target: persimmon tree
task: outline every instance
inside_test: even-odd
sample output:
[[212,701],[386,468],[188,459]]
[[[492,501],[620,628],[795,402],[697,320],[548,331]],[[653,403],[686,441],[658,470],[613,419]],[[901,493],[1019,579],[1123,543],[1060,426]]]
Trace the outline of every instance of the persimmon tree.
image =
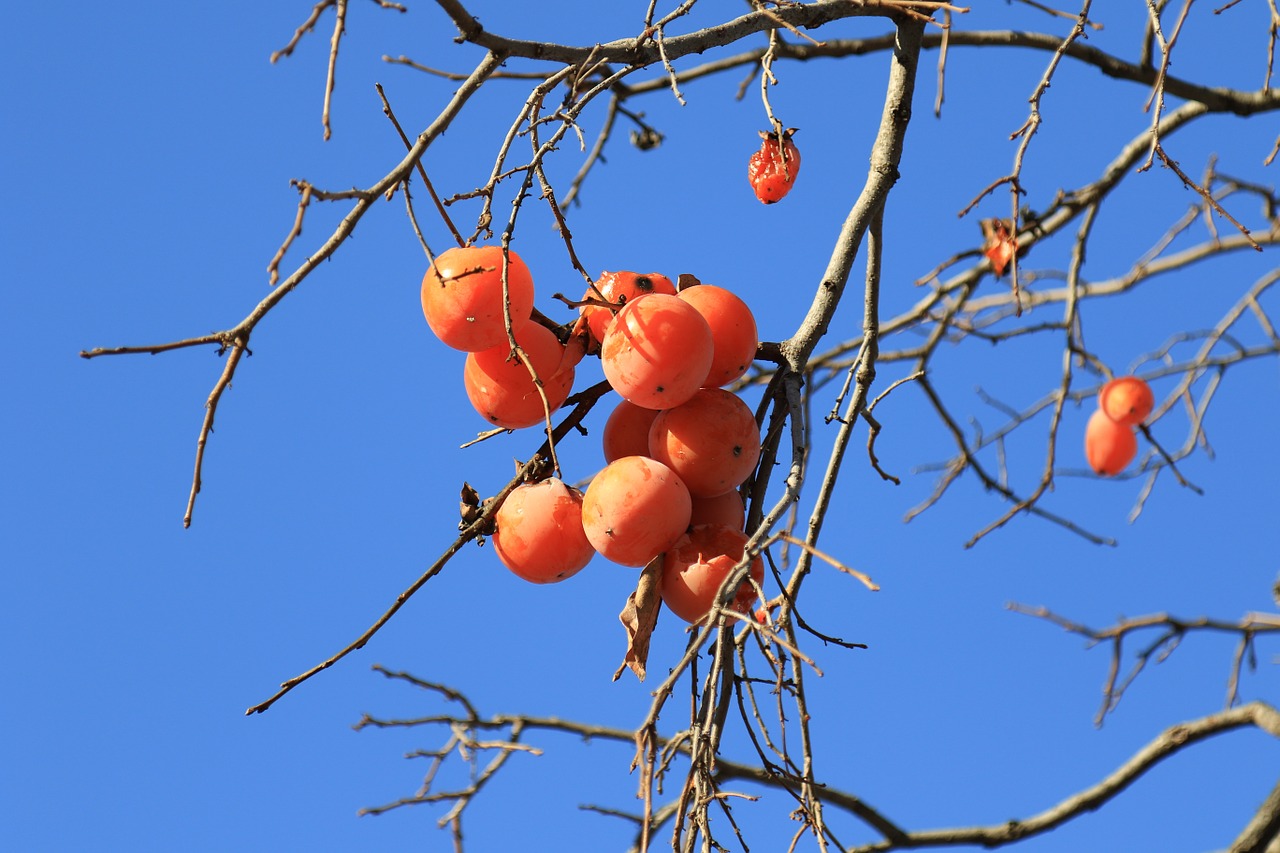
[[[672,130],[648,119],[645,106],[660,99],[683,105],[675,120],[700,108],[686,93],[706,79],[735,77],[740,98],[755,103],[776,182],[821,181],[848,203],[831,229],[825,270],[780,284],[803,313],[786,335],[758,342],[752,367],[727,386],[753,410],[761,436],[758,462],[736,490],[745,510],[742,556],[721,563],[710,611],[693,622],[684,655],[656,662],[648,650],[662,607],[663,557],[649,558],[622,610],[618,644],[618,679],[662,673],[632,729],[476,707],[463,686],[380,666],[382,674],[421,690],[429,712],[411,719],[364,716],[358,727],[419,727],[443,742],[422,752],[430,764],[421,790],[367,813],[441,802],[456,847],[462,850],[464,811],[517,754],[540,751],[539,736],[551,730],[619,744],[617,772],[635,771],[637,809],[592,806],[623,819],[637,849],[746,849],[752,839],[734,817],[756,807],[740,786],[785,791],[796,846],[859,851],[1013,843],[1101,809],[1159,761],[1216,734],[1252,726],[1280,739],[1280,711],[1262,702],[1239,703],[1239,683],[1260,642],[1280,632],[1276,614],[1147,616],[1093,629],[1043,606],[1017,608],[1113,650],[1099,722],[1148,663],[1206,631],[1236,637],[1226,707],[1198,719],[1157,724],[1146,747],[1117,762],[1115,771],[1043,810],[1004,822],[942,829],[902,825],[822,762],[811,731],[810,699],[826,656],[864,654],[854,626],[806,619],[806,593],[833,577],[875,592],[875,575],[853,568],[857,557],[824,548],[830,508],[850,466],[869,466],[887,485],[901,479],[877,455],[876,438],[895,428],[894,400],[917,394],[953,448],[948,458],[910,460],[936,476],[934,492],[908,519],[945,502],[956,482],[977,482],[989,498],[989,517],[963,545],[971,548],[1011,524],[1040,524],[1106,548],[1116,543],[1059,509],[1054,487],[1071,477],[1098,488],[1139,480],[1133,516],[1164,490],[1199,491],[1182,470],[1185,459],[1212,452],[1205,426],[1216,394],[1238,364],[1280,356],[1275,269],[1243,278],[1234,258],[1273,251],[1280,238],[1280,198],[1266,180],[1280,151],[1279,137],[1248,153],[1191,165],[1179,151],[1183,137],[1275,123],[1280,94],[1271,84],[1280,17],[1274,0],[1238,0],[1211,11],[1190,3],[1054,9],[1024,0],[981,10],[932,0],[784,2],[637,4],[633,31],[600,33],[590,42],[560,43],[484,26],[480,4],[319,1],[272,61],[282,61],[331,24],[327,69],[317,76],[323,137],[342,132],[333,116],[359,107],[337,96],[346,29],[357,16],[398,15],[419,34],[425,56],[384,57],[407,89],[418,74],[457,82],[423,122],[377,87],[378,104],[405,151],[366,186],[335,191],[296,178],[297,208],[267,269],[272,289],[232,327],[171,342],[85,350],[84,358],[212,347],[222,358],[199,428],[185,525],[197,518],[216,418],[258,335],[323,262],[343,251],[366,214],[380,205],[404,205],[405,238],[421,248],[423,272],[441,282],[477,271],[441,272],[445,247],[485,246],[507,334],[485,374],[526,371],[540,403],[513,437],[503,420],[473,441],[522,442],[516,473],[503,485],[437,484],[462,493],[462,519],[432,519],[443,545],[427,569],[367,627],[247,709],[260,715],[367,645],[411,598],[489,539],[507,498],[532,483],[591,479],[573,459],[589,436],[583,422],[618,405],[609,381],[582,383],[555,399],[513,324],[513,284],[526,309],[528,269],[516,255],[525,239],[558,241],[562,268],[531,273],[535,280],[577,282],[539,291],[530,321],[591,362],[604,336],[586,321],[615,313],[613,273],[587,268],[574,234],[578,218],[606,215],[610,200],[592,194],[606,164],[651,157]],[[1004,169],[972,175],[968,201],[911,214],[917,236],[959,216],[973,237],[969,245],[945,246],[894,230],[894,195],[920,122],[946,122],[949,73],[962,55],[977,58],[993,99],[1015,91],[1026,108],[1020,125],[999,129],[1009,144]],[[787,112],[784,82],[813,86],[812,67],[833,62],[856,66],[877,87],[874,131],[834,175],[806,157],[804,123]],[[1107,479],[1084,469],[1081,429],[1067,416],[1113,379],[1130,373],[1157,389],[1154,410],[1136,426],[1138,460]],[[1091,323],[1095,307],[1122,301],[1151,316],[1162,282],[1191,270],[1233,299],[1225,313],[1207,299],[1128,365],[1112,364]],[[1056,133],[1054,84],[1084,72],[1099,104],[1124,96],[1141,128],[1117,142],[1109,132],[1083,139],[1077,163],[1040,155]],[[956,353],[979,347],[1006,353],[1023,403],[946,387],[936,378]],[[447,130],[474,110],[501,110],[506,132],[472,142],[491,153],[492,168],[478,179],[431,155]],[[1235,834],[1234,851],[1280,850],[1280,785]],[[1140,215],[1153,240],[1118,233],[1110,212],[1153,184],[1181,191],[1180,201],[1147,205]],[[319,204],[340,205],[343,215],[330,234],[302,249],[304,225]],[[735,207],[678,187],[653,190],[729,219]],[[1205,52],[1244,85],[1177,75],[1181,66],[1203,69]],[[1231,17],[1250,40],[1217,53],[1215,21]],[[1018,360],[1027,341],[1059,353],[1054,370]],[[715,270],[666,270],[684,291],[716,279]],[[473,768],[462,787],[439,786],[437,772],[456,763]],[[1094,274],[1090,255],[1128,253],[1118,272]],[[1038,448],[1036,463],[1010,462],[1013,443]],[[775,187],[761,197],[782,212],[796,199]],[[942,147],[916,154],[964,163],[967,153]],[[541,565],[524,574],[559,580],[576,573]],[[885,310],[889,290],[915,294],[905,308]],[[748,238],[785,245],[787,224]],[[701,551],[690,545],[675,563],[703,566]],[[835,318],[858,315],[852,335]],[[977,429],[978,412],[999,422]],[[857,841],[835,826],[859,826]],[[747,173],[746,156],[726,167]],[[935,97],[921,98],[929,75]]]

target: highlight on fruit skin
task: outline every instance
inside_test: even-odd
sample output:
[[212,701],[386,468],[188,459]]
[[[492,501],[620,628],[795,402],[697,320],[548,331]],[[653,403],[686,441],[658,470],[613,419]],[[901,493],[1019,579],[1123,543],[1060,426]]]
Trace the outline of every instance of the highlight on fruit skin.
[[627,456],[610,463],[592,479],[583,500],[582,522],[587,538],[598,552],[607,559],[624,566],[643,567],[673,544],[688,528],[692,509],[689,491],[681,479],[665,464],[643,456]]
[[1118,423],[1133,426],[1141,424],[1151,412],[1154,407],[1154,395],[1149,385],[1137,376],[1125,376],[1112,379],[1103,386],[1099,393],[1099,407],[1110,418]]
[[[439,339],[452,348],[468,352],[478,352],[498,345],[507,339],[503,302],[503,254],[500,246],[470,246],[452,248],[438,255],[424,277],[420,293],[423,312],[429,326]],[[534,289],[531,272],[515,251],[510,251],[507,278],[512,330],[517,331],[529,321],[534,303]]]
[[1098,409],[1093,413],[1088,422],[1085,433],[1085,455],[1092,470],[1101,476],[1114,476],[1123,471],[1136,456],[1137,442],[1133,427],[1111,419],[1104,410]]
[[503,565],[520,578],[538,584],[557,583],[575,575],[587,565],[596,553],[585,533],[582,523],[583,494],[555,477],[540,482],[521,484],[510,493],[495,515],[494,549]]

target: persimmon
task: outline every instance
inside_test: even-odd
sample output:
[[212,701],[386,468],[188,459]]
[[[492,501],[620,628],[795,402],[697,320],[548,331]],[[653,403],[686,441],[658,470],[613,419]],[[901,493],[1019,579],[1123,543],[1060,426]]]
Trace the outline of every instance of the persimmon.
[[679,405],[693,396],[706,380],[713,359],[714,347],[710,327],[696,308],[674,295],[656,293],[641,296],[629,301],[616,315],[601,345],[601,359],[606,380],[621,396],[639,406],[661,410]]
[[[451,248],[440,254],[424,276],[421,289],[421,304],[427,323],[440,340],[452,348],[468,352],[478,352],[498,345],[507,339],[503,305],[503,252],[500,246]],[[508,251],[507,279],[512,329],[516,332],[529,321],[534,303],[534,288],[530,270],[514,251]]]
[[655,419],[649,433],[649,455],[667,465],[679,475],[694,496],[713,497],[734,489],[749,477],[758,462],[761,447],[759,430],[753,412],[741,399],[723,388],[700,389],[685,403],[663,411]]
[[745,523],[745,506],[742,498],[737,490],[731,490],[721,495],[710,497],[693,497],[690,525],[695,526],[703,524],[719,524],[743,531]]
[[[526,365],[504,342],[496,346],[467,356],[463,374],[466,393],[474,408],[491,423],[509,429],[516,429],[541,423],[545,415],[542,397]],[[549,409],[554,412],[570,394],[574,378],[574,368],[564,366],[564,348],[550,330],[536,322],[527,324],[515,333],[516,342],[526,354],[543,385]]]
[[659,411],[638,406],[624,399],[619,401],[607,420],[601,435],[602,449],[606,462],[612,462],[625,456],[636,455],[649,456],[648,445],[649,430]]
[[713,361],[703,387],[721,387],[745,375],[753,362],[758,344],[757,326],[752,312],[747,303],[731,291],[715,285],[701,284],[680,291],[679,297],[695,307],[707,321],[712,332],[713,346]]
[[792,137],[797,128],[790,128],[779,134],[761,131],[762,144],[760,148],[749,157],[748,178],[754,193],[762,203],[771,204],[778,202],[791,191],[799,171],[801,160],[800,153]]
[[597,551],[607,559],[625,566],[641,567],[672,545],[688,527],[691,511],[690,495],[683,481],[666,465],[643,456],[628,456],[611,462],[594,477],[584,496],[582,522],[586,536]]
[[1099,407],[1110,418],[1118,423],[1133,426],[1141,424],[1154,408],[1154,395],[1149,385],[1137,376],[1126,376],[1109,380],[1099,392]]
[[[658,273],[645,274],[628,271],[610,272],[604,271],[594,283],[596,292],[589,287],[583,297],[583,301],[598,300],[603,296],[604,300],[620,307],[639,296],[654,293],[673,295],[677,293],[677,289],[670,279]],[[578,309],[581,316],[586,320],[595,341],[602,342],[615,313],[614,309],[597,305],[584,305]]]
[[1088,421],[1085,434],[1085,454],[1092,471],[1102,476],[1113,476],[1124,470],[1137,454],[1137,442],[1133,427],[1111,419],[1103,409],[1097,409]]
[[[748,538],[746,534],[727,526],[711,524],[695,526],[665,552],[660,586],[663,602],[671,612],[690,624],[701,622],[713,608],[716,594],[732,570],[743,558]],[[748,613],[757,596],[756,585],[743,581],[730,606],[739,612]],[[751,562],[750,575],[758,585],[763,583],[764,575],[762,559],[757,554]]]
[[500,561],[517,576],[529,582],[543,584],[559,582],[571,577],[585,567],[596,553],[585,534],[582,523],[583,494],[555,477],[540,482],[521,484],[510,493],[495,515],[495,531],[491,539]]

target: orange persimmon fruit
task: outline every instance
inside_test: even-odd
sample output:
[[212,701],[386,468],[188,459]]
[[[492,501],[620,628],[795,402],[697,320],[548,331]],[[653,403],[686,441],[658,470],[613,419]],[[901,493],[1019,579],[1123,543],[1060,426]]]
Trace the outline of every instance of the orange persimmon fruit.
[[619,401],[609,416],[601,434],[602,449],[606,463],[631,455],[647,456],[649,431],[654,419],[660,414],[657,410],[640,407],[624,399]]
[[745,523],[745,504],[737,490],[731,490],[721,495],[710,497],[693,497],[690,526],[705,524],[719,524],[743,531]]
[[1149,385],[1137,376],[1123,376],[1108,381],[1099,392],[1099,407],[1110,418],[1118,423],[1133,426],[1141,424],[1154,408],[1154,395]]
[[643,456],[627,456],[611,462],[592,479],[583,500],[582,522],[587,538],[600,554],[611,561],[625,566],[642,567],[673,544],[687,529],[691,513],[691,498],[683,481],[665,464]]
[[655,419],[649,431],[649,455],[667,465],[679,475],[694,497],[714,497],[734,489],[748,478],[758,462],[761,448],[760,433],[752,410],[732,392],[718,388],[700,389],[685,403],[662,411]]
[[[620,307],[640,296],[655,293],[674,295],[678,290],[670,279],[658,273],[645,274],[628,271],[609,272],[605,270],[594,283],[595,290],[589,287],[583,297],[583,301],[598,300],[603,296],[604,300]],[[600,305],[584,305],[579,308],[580,315],[588,322],[591,334],[596,342],[602,342],[609,326],[612,322],[616,310]]]
[[[421,305],[429,326],[441,341],[452,348],[468,352],[478,352],[498,345],[507,339],[504,320],[503,279],[503,251],[497,246],[451,248],[438,256],[425,274],[421,289]],[[508,251],[507,288],[509,295],[512,330],[517,331],[530,320],[534,299],[534,288],[530,270],[514,251]]]
[[1137,442],[1133,427],[1111,419],[1103,409],[1097,409],[1088,421],[1085,434],[1085,454],[1092,471],[1102,476],[1113,476],[1124,470],[1137,454]]
[[706,380],[712,363],[714,348],[710,327],[698,310],[675,295],[654,293],[638,297],[630,301],[618,312],[605,335],[601,348],[601,360],[605,376],[612,388],[626,399],[641,407],[660,410],[677,406],[692,397]]
[[745,301],[731,291],[715,285],[700,284],[680,291],[679,297],[695,307],[707,321],[712,333],[713,347],[713,360],[703,387],[722,387],[746,374],[754,359],[758,343],[758,332],[753,313]]
[[500,561],[512,572],[526,581],[542,584],[555,583],[569,578],[585,567],[596,553],[585,534],[582,523],[582,493],[555,477],[536,483],[526,483],[514,488],[495,515],[495,531],[491,539]]
[[[665,552],[660,588],[663,602],[676,616],[691,624],[701,622],[712,609],[717,592],[734,567],[743,559],[748,538],[745,533],[722,524],[696,525]],[[739,612],[748,613],[757,596],[756,586],[743,580],[730,606]],[[757,554],[750,564],[750,574],[757,584],[762,584],[764,579],[763,562]]]
[[[509,429],[518,429],[543,422],[546,414],[542,397],[527,367],[505,340],[498,345],[479,352],[469,353],[465,361],[463,374],[465,390],[474,408],[492,424]],[[574,378],[574,367],[564,367],[564,348],[550,330],[538,323],[530,322],[515,333],[516,341],[525,353],[542,383],[550,412],[560,407],[570,393]]]

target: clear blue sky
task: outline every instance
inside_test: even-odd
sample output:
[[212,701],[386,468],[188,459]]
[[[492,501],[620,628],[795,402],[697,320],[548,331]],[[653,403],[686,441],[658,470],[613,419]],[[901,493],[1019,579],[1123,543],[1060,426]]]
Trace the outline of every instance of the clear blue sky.
[[[310,2],[205,4],[12,4],[0,38],[1,297],[7,332],[0,416],[3,663],[0,667],[0,837],[8,850],[450,850],[433,806],[360,819],[356,810],[412,794],[425,765],[402,754],[439,746],[439,732],[352,731],[362,712],[388,717],[440,713],[440,703],[369,671],[374,662],[457,686],[486,714],[521,711],[633,728],[646,714],[652,684],[608,680],[624,649],[616,618],[636,574],[598,560],[567,584],[534,588],[504,571],[490,549],[468,548],[367,646],[254,718],[243,710],[356,637],[453,541],[461,482],[491,494],[539,443],[528,431],[459,450],[483,425],[461,390],[461,356],[433,340],[417,306],[424,260],[399,198],[370,212],[349,242],[263,323],[219,411],[192,528],[181,527],[203,404],[223,364],[209,349],[82,361],[81,348],[165,342],[235,325],[268,291],[266,266],[294,221],[296,177],[333,191],[372,183],[402,157],[372,85],[380,81],[409,133],[423,129],[456,85],[380,61],[383,53],[465,73],[477,59],[435,5],[418,0],[405,16],[353,1],[338,71],[331,141],[322,142],[320,115],[331,12],[289,59],[267,63],[309,13]],[[1041,605],[1097,627],[1149,611],[1230,618],[1275,607],[1278,378],[1274,359],[1231,369],[1206,421],[1217,458],[1198,454],[1184,465],[1203,498],[1162,479],[1137,524],[1125,521],[1142,483],[1062,476],[1046,506],[1120,542],[1101,548],[1034,518],[1020,518],[967,552],[961,544],[1006,508],[967,477],[932,511],[904,526],[901,516],[933,490],[933,474],[913,471],[953,450],[919,394],[905,387],[881,407],[880,459],[904,484],[883,484],[856,443],[821,547],[873,576],[884,589],[873,595],[835,572],[813,579],[806,618],[871,648],[852,655],[812,646],[827,675],[810,684],[819,741],[818,774],[912,828],[996,822],[1033,813],[1105,775],[1168,725],[1221,708],[1233,641],[1192,636],[1170,660],[1142,676],[1103,730],[1092,727],[1108,653],[1003,607],[1010,601]],[[763,338],[786,338],[805,311],[842,217],[860,187],[883,88],[885,56],[850,61],[781,66],[773,103],[784,123],[799,127],[805,169],[792,196],[767,209],[751,198],[743,172],[765,121],[755,92],[736,102],[739,71],[684,86],[685,108],[666,93],[635,103],[667,136],[661,148],[644,154],[616,139],[569,221],[586,268],[684,272],[736,289],[756,308]],[[934,53],[926,55],[902,179],[887,209],[885,314],[918,299],[912,280],[980,239],[975,217],[1006,214],[1002,193],[962,221],[955,212],[1011,163],[1013,132],[1048,55],[953,50],[943,118],[932,117]],[[1225,847],[1276,780],[1280,743],[1241,731],[1174,757],[1105,809],[1019,850],[1122,850],[1133,827],[1162,852]],[[636,809],[628,748],[549,735],[531,738],[546,754],[516,757],[466,814],[467,849],[625,850],[630,829],[579,804]],[[1054,83],[1028,167],[1031,206],[1097,174],[1119,144],[1145,127],[1142,87],[1109,83],[1094,70],[1067,70]],[[1119,371],[1181,329],[1211,327],[1249,284],[1275,265],[1274,250],[1183,275],[1088,314],[1091,345]],[[996,425],[975,386],[1025,406],[1054,386],[1061,361],[1053,348],[956,347],[938,358],[935,379],[959,410]],[[1262,3],[1215,17],[1199,9],[1175,73],[1221,85],[1258,86],[1263,70]],[[481,182],[527,88],[495,81],[425,159],[445,193]],[[478,3],[473,8],[495,32],[584,44],[636,33],[644,4]],[[1156,168],[1103,220],[1086,276],[1118,275],[1193,198]],[[1261,171],[1277,123],[1222,117],[1171,145],[1193,175],[1216,150],[1223,170],[1274,184],[1277,165]],[[582,290],[543,211],[531,204],[514,243],[534,272],[540,310],[561,317],[551,292]],[[775,792],[736,810],[764,850],[785,849],[790,805]],[[561,450],[569,480],[591,476],[604,410]],[[314,203],[285,272],[321,243],[346,208]],[[1242,684],[1242,698],[1280,702],[1273,641]],[[1065,32],[1065,23],[996,5],[972,24]],[[1040,435],[1010,444],[1012,477],[1033,485],[1044,459]],[[656,677],[683,651],[683,633],[664,619],[650,661]],[[1106,20],[1092,43],[1134,57],[1132,22]],[[1086,406],[1064,419],[1063,466],[1077,470]],[[1028,256],[1029,269],[1063,269],[1068,249],[1061,240]],[[552,163],[553,180],[568,181],[582,159],[572,143]],[[1251,33],[1206,69],[1195,49]],[[417,208],[435,248],[448,242],[423,202]],[[879,33],[881,25],[850,21],[830,37]],[[1175,415],[1157,434],[1176,446],[1186,424]],[[814,454],[822,462],[835,430],[817,425]],[[832,335],[857,331],[857,298]],[[849,843],[867,837],[838,817]],[[901,374],[886,364],[879,388]]]

